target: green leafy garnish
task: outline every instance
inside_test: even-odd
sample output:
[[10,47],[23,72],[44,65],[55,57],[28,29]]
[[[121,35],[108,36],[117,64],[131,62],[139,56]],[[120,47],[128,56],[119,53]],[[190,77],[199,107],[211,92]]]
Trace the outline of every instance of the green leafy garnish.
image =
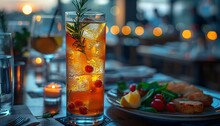
[[127,90],[128,87],[127,86],[126,82],[122,81],[123,82],[117,82],[118,90],[121,92],[125,92],[123,91]]
[[83,28],[89,24],[87,23],[80,23],[80,22],[83,18],[85,13],[90,10],[85,7],[84,7],[88,0],[73,0],[72,2],[76,10],[76,16],[73,20],[73,25],[69,24],[71,23],[66,23],[66,27],[68,32],[71,36],[73,38],[76,40],[73,44],[73,46],[75,46],[77,50],[85,54],[86,56],[85,47],[85,38],[81,37],[83,36],[83,32],[84,32]]
[[42,116],[42,118],[51,118],[59,113],[55,113],[45,112]]
[[166,102],[168,102],[178,97],[178,94],[175,93],[169,90],[163,90],[162,89],[161,94],[163,94],[164,98],[165,98]]

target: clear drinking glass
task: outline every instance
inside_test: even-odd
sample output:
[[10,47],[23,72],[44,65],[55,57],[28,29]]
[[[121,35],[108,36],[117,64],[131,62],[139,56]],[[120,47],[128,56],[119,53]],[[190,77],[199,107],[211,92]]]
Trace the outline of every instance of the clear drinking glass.
[[72,29],[74,26],[74,20],[76,17],[76,11],[70,12],[65,12],[66,30],[66,70],[67,92],[67,111],[68,123],[76,125],[94,125],[99,124],[103,121],[104,101],[104,84],[105,62],[106,40],[106,31],[105,14],[100,12],[86,12],[83,19],[81,19],[79,25],[82,26],[80,30],[81,32],[81,40],[74,37],[76,33]]
[[50,68],[49,64],[52,58],[53,59],[54,57],[56,52],[61,48],[62,44],[63,29],[62,28],[62,20],[61,16],[47,15],[34,15],[32,19],[31,38],[31,48],[42,54],[46,62],[45,62],[46,64],[45,69],[46,67],[45,74],[46,85],[49,81],[49,75],[48,77],[49,72],[49,68]]
[[0,33],[0,117],[3,116],[10,115],[11,113],[11,109],[13,104],[14,98],[14,64],[13,51],[13,47],[12,42],[11,33]]

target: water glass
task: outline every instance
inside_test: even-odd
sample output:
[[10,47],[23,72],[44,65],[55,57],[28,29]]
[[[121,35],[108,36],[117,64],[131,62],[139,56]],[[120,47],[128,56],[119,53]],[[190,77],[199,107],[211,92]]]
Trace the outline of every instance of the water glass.
[[9,33],[0,33],[0,117],[3,116],[10,115],[11,113],[11,109],[13,104],[14,98],[14,72],[13,74],[14,68],[13,49],[11,34]]
[[[76,16],[76,12],[65,12],[66,36],[66,66],[67,98],[67,111],[68,123],[72,125],[96,125],[101,124],[103,120],[104,102],[104,84],[105,62],[106,38],[106,31],[105,14],[100,12],[88,12],[84,14],[84,18],[79,20],[78,24],[73,22],[77,20]],[[78,31],[72,27],[79,27]]]

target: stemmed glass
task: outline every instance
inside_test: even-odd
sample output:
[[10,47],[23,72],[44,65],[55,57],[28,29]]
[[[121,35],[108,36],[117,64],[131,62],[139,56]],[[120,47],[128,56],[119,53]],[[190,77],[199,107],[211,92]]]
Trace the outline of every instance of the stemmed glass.
[[62,37],[63,33],[62,28],[62,20],[61,16],[45,15],[34,15],[32,19],[31,38],[31,48],[42,54],[45,60],[45,69],[46,67],[45,74],[45,80],[47,84],[49,81],[49,75],[48,77],[49,72],[49,68],[50,68],[49,64],[52,58],[53,59],[54,57],[56,52],[61,48],[62,44]]

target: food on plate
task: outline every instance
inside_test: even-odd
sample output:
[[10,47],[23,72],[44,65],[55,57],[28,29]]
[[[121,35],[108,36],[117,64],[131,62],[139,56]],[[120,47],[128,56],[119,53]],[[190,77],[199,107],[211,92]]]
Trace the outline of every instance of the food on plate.
[[130,92],[127,94],[123,96],[122,97],[120,101],[120,103],[123,107],[132,108],[138,108],[140,106],[141,102],[141,98],[139,93],[137,90],[133,92]]
[[187,95],[186,99],[187,97],[189,100],[198,101],[202,102],[204,106],[210,106],[212,104],[213,100],[213,98],[209,95],[205,94],[201,92],[197,92]]
[[174,99],[173,101],[175,105],[177,111],[184,113],[191,114],[195,113],[199,113],[203,112],[204,108],[204,106],[202,102],[198,101],[196,101],[188,100],[184,98],[176,98],[178,99]]
[[125,82],[118,82],[118,90],[123,93],[123,95],[120,100],[120,104],[122,107],[139,109],[139,110],[143,111],[152,112],[177,112],[189,114],[200,113],[204,111],[205,107],[211,106],[213,99],[210,95],[205,94],[202,90],[193,85],[187,83],[181,82],[143,82],[129,84],[129,85]]
[[189,83],[181,82],[169,82],[167,86],[167,89],[174,92],[182,95],[183,97],[188,99],[192,101],[198,101],[202,102],[204,106],[209,106],[211,105],[213,101],[211,100],[213,100],[211,96],[203,93],[203,91],[196,87],[196,86],[188,84]]

